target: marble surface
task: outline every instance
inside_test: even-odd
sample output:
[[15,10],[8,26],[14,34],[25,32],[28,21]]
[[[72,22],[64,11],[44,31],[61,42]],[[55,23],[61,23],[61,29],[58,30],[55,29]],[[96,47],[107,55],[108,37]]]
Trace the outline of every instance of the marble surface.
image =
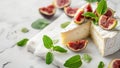
[[[42,30],[36,30],[31,28],[31,23],[37,19],[40,18],[44,18],[39,14],[38,9],[39,7],[49,5],[47,4],[51,4],[52,0],[0,0],[0,42],[0,68],[57,68],[53,65],[46,65],[44,61],[40,58],[35,56],[28,52],[27,53],[26,47],[20,47],[16,46],[16,42],[23,38],[30,38],[37,34],[37,33],[41,31]],[[116,6],[111,6],[112,8],[117,10],[118,13],[120,9],[120,4],[116,4],[119,3],[120,3],[120,0],[110,0],[113,2],[108,4],[113,4]],[[64,12],[61,10],[57,9],[57,11],[54,17],[48,20],[51,22],[58,18]],[[29,29],[30,31],[27,33],[23,33],[21,32],[21,28],[22,28],[25,27]],[[79,5],[75,5],[75,1],[72,5],[73,6],[77,6]],[[115,14],[118,16],[120,16],[120,13]],[[77,3],[77,0],[73,0],[76,1]]]

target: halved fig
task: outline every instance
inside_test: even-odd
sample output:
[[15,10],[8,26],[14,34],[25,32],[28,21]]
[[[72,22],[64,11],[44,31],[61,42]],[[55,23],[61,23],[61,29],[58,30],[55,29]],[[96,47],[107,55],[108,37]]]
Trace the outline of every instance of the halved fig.
[[86,48],[86,46],[88,43],[88,41],[86,40],[77,40],[79,41],[74,41],[68,42],[68,43],[67,47],[72,50],[75,51],[80,51]]
[[56,9],[54,5],[52,4],[50,5],[46,6],[48,7],[43,7],[39,8],[39,12],[46,17],[50,17],[54,15],[56,11]]
[[85,18],[82,14],[84,13],[84,9],[78,9],[74,17],[74,22],[77,24],[82,24],[84,22]]
[[114,28],[117,24],[117,20],[115,18],[106,16],[105,15],[101,15],[103,16],[100,16],[99,22],[99,26],[104,29],[106,30],[110,30]]
[[[115,12],[116,11],[114,11],[110,8],[108,8],[106,13],[104,15],[109,17],[113,17]],[[99,16],[96,11],[95,9],[94,13],[98,16]]]
[[57,8],[63,8],[70,5],[71,1],[72,0],[54,0],[54,3]]
[[92,12],[93,11],[90,3],[89,3],[85,5],[84,10],[86,12]]
[[69,16],[70,17],[74,17],[75,13],[77,12],[78,8],[65,7],[64,10],[65,14]]
[[113,17],[114,13],[114,11],[110,8],[108,8],[106,13],[104,15],[108,16],[109,17]]
[[108,67],[109,68],[120,68],[120,59],[115,59],[111,61]]

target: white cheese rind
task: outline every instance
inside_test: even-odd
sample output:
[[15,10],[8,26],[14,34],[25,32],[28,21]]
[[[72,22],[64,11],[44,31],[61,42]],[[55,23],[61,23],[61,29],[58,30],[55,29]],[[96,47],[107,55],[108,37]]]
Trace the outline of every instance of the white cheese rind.
[[70,41],[74,41],[86,38],[89,36],[90,32],[90,25],[91,25],[90,21],[87,22],[80,25],[76,24],[77,23],[71,22],[70,26],[69,24],[68,27],[67,26],[65,30],[61,32],[62,42],[64,44],[66,44]]
[[100,28],[100,27],[93,24],[91,26],[91,36],[94,42],[97,46],[100,51],[100,54],[101,52],[102,56],[106,56],[114,53],[120,49],[120,41],[119,43],[120,37],[120,31],[107,31]]

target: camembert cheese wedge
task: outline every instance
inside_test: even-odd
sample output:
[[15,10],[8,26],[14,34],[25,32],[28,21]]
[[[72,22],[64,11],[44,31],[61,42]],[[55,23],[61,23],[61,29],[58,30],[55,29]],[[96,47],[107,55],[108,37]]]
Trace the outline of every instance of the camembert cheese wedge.
[[91,30],[90,28],[91,33],[90,31],[91,35],[91,36],[95,44],[98,48],[100,52],[102,55],[102,56],[106,56],[114,53],[120,49],[120,31],[108,31],[101,28],[100,27],[93,24],[91,24]]
[[86,38],[89,36],[90,32],[90,25],[91,25],[90,21],[88,21],[80,25],[77,24],[72,21],[71,24],[70,24],[64,29],[65,30],[61,32],[62,42],[62,43],[66,45],[69,41],[75,41]]

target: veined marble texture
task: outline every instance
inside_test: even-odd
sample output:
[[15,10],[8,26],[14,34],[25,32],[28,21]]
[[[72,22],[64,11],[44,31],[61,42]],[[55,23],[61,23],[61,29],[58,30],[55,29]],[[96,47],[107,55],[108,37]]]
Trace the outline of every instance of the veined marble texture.
[[[42,30],[36,30],[32,28],[31,27],[31,23],[39,18],[44,18],[39,14],[38,9],[39,7],[46,6],[49,4],[51,4],[52,0],[0,0],[0,68],[56,68],[56,66],[52,65],[46,65],[44,61],[40,58],[35,56],[28,52],[27,53],[26,47],[20,47],[16,46],[16,42],[22,39],[23,38],[30,38],[37,34],[37,33],[41,31]],[[113,9],[116,10],[116,14],[115,14],[119,19],[120,17],[120,0],[110,0],[110,2],[108,2],[109,6]],[[49,20],[51,22],[58,18],[61,14],[62,16],[63,11],[62,11],[58,9],[54,17]],[[22,33],[21,30],[24,26],[30,30],[28,33]],[[75,5],[75,2],[73,2],[72,6],[78,6],[80,5]],[[73,0],[76,1],[78,0]]]

